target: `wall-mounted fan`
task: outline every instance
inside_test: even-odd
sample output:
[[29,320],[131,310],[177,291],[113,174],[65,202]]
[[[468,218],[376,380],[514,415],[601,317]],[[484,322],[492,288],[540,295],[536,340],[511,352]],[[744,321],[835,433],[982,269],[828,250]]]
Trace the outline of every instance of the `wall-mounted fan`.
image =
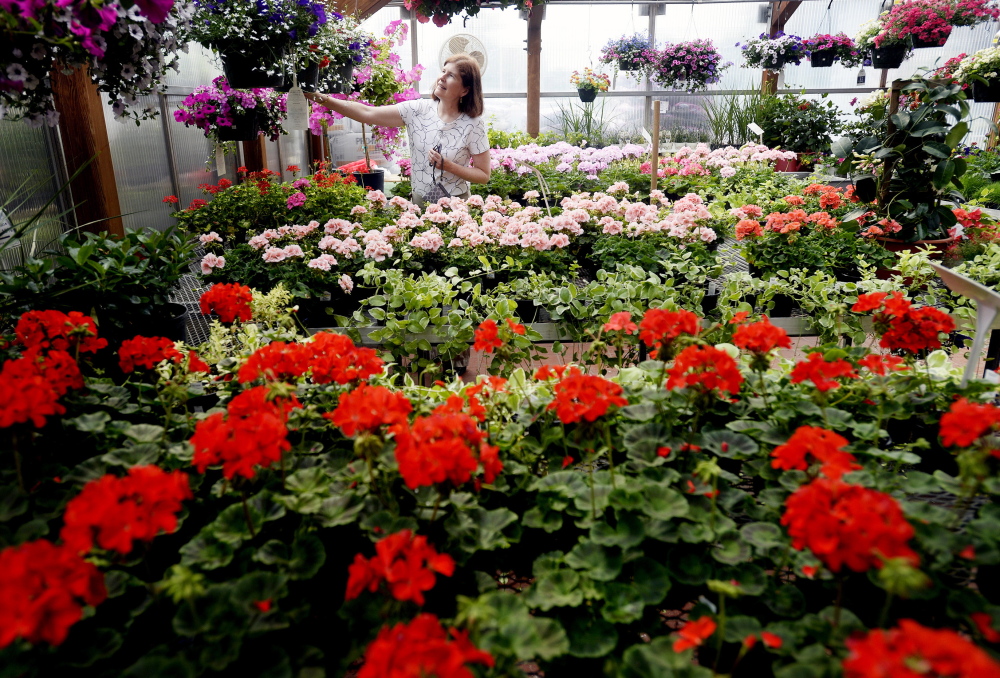
[[439,57],[439,64],[442,68],[445,60],[452,55],[462,53],[467,53],[478,62],[481,73],[485,73],[488,62],[486,51],[484,46],[478,38],[470,34],[457,34],[447,39],[442,45]]

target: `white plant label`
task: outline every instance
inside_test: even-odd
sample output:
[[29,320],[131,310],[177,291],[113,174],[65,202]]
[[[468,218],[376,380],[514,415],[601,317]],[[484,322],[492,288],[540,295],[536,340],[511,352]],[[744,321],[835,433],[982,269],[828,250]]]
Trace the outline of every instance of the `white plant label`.
[[308,103],[301,89],[296,85],[291,88],[287,97],[286,110],[287,114],[286,127],[289,130],[307,130],[309,126],[309,112]]
[[217,175],[221,177],[225,175],[227,170],[226,171],[225,153],[221,144],[216,146],[215,157]]

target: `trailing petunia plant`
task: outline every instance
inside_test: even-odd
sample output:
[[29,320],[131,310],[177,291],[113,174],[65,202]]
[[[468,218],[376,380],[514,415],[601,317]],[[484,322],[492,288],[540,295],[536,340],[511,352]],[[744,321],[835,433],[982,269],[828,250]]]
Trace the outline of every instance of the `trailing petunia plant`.
[[741,48],[745,67],[769,70],[779,70],[786,64],[798,65],[806,55],[806,49],[800,37],[780,32],[773,38],[764,32],[755,38],[748,39],[745,43],[737,43]]

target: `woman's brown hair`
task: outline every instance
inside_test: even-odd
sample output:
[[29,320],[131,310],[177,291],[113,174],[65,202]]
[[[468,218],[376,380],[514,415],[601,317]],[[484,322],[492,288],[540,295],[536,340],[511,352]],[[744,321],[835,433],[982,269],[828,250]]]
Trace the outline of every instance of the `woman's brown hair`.
[[478,62],[471,56],[463,53],[450,56],[445,60],[444,65],[453,64],[455,65],[462,79],[462,85],[469,90],[459,102],[459,110],[472,118],[480,117],[484,110],[481,76]]

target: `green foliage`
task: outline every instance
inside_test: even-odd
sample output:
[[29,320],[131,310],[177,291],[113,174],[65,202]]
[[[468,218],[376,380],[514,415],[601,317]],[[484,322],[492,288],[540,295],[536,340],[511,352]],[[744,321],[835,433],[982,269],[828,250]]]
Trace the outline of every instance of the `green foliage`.
[[822,94],[823,101],[809,100],[791,94],[778,96],[766,97],[761,101],[759,112],[760,119],[759,123],[764,129],[763,141],[766,145],[802,153],[813,152],[825,153],[830,151],[831,137],[840,131],[842,124],[839,118],[839,110],[832,101],[826,100],[827,94]]

